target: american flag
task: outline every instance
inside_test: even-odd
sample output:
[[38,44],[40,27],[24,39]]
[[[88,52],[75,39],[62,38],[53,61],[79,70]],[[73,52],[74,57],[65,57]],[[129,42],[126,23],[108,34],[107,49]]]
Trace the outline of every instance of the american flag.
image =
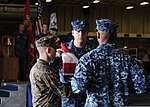
[[42,17],[43,5],[42,0],[38,0],[37,14],[36,25],[36,36],[42,33],[43,17],[42,19]]

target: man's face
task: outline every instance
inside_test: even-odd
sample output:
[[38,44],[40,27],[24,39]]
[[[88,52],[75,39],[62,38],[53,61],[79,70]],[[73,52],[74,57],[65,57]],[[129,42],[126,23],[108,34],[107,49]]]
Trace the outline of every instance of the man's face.
[[73,30],[72,33],[72,34],[74,37],[74,41],[79,42],[77,43],[82,43],[86,42],[88,33],[89,32],[84,30],[78,31]]
[[43,28],[41,29],[43,29],[43,33],[46,33],[47,31],[47,25],[45,24],[43,24]]
[[19,29],[20,32],[23,32],[24,30],[24,25],[20,24]]

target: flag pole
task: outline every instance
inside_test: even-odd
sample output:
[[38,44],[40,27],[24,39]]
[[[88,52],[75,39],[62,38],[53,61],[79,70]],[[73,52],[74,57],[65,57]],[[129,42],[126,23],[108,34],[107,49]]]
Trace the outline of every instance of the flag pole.
[[[29,70],[32,65],[32,63],[34,59],[34,41],[33,37],[34,39],[32,24],[30,17],[30,0],[26,0],[26,5],[24,11],[23,22],[25,29],[25,30],[27,34],[28,40],[28,44],[29,56],[28,61],[29,59],[28,64],[29,62],[28,67],[28,72],[25,74],[28,75],[29,74]],[[26,77],[28,77],[27,75]]]
[[[38,0],[37,12],[35,24],[35,34],[34,38],[35,40],[37,36],[42,33],[43,19],[43,13],[42,15],[43,11],[43,0]],[[35,63],[36,61],[36,60],[38,56],[38,54],[37,56],[38,52],[34,43],[35,50],[34,48],[35,52],[35,55],[34,53],[35,59]]]

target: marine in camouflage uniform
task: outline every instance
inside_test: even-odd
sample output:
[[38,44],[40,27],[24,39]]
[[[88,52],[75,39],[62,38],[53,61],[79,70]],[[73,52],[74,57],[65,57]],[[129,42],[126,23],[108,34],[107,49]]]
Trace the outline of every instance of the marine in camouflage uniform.
[[[37,38],[36,42],[35,43],[40,55],[39,58],[35,64],[32,68],[30,72],[30,77],[31,87],[32,97],[33,107],[58,107],[62,106],[60,104],[61,99],[60,101],[61,96],[66,97],[66,95],[68,95],[70,91],[66,90],[64,85],[60,82],[59,77],[59,76],[56,71],[56,70],[49,66],[49,61],[54,57],[56,52],[55,49],[57,48],[56,43],[57,43],[57,39],[54,34],[49,33],[47,34],[40,34]],[[45,51],[48,49],[50,51]]]
[[134,59],[125,53],[120,51],[120,50],[113,48],[109,43],[108,45],[108,41],[111,37],[116,36],[116,32],[118,25],[117,23],[111,20],[107,19],[96,20],[97,28],[97,36],[99,44],[99,46],[95,49],[89,52],[81,57],[76,68],[74,76],[71,81],[72,89],[74,93],[78,93],[78,94],[87,92],[87,97],[85,107],[120,107],[124,105],[128,105],[128,98],[130,90],[131,89],[138,94],[146,92],[148,88],[148,76],[142,67],[139,65],[137,63]]
[[[79,20],[74,20],[76,21],[72,21],[71,24],[73,28],[72,34],[74,37],[74,39],[69,42],[63,44],[65,44],[65,45],[71,52],[72,53],[79,59],[80,57],[91,50],[92,50],[92,46],[88,43],[87,42],[87,37],[88,33],[89,25],[87,21]],[[80,96],[76,97],[75,93],[74,95],[73,93],[72,97],[68,98],[62,98],[62,107],[82,107],[84,105],[86,97],[86,95],[84,94]],[[61,82],[69,86],[71,86],[70,82],[73,75],[63,75],[62,70],[62,66],[61,66],[59,71],[60,75],[60,78]],[[81,40],[83,44],[84,44],[82,48],[80,47],[76,47],[75,44],[76,44],[75,42],[81,43]],[[79,33],[77,34],[75,36],[75,33]],[[79,38],[80,36],[80,40]]]
[[25,81],[26,74],[28,69],[28,42],[27,33],[24,32],[24,26],[25,25],[21,24],[19,26],[19,31],[14,33],[13,36],[14,38],[15,36],[15,54],[17,58],[18,56],[19,60],[19,66],[20,70],[19,75],[19,80],[24,81]]

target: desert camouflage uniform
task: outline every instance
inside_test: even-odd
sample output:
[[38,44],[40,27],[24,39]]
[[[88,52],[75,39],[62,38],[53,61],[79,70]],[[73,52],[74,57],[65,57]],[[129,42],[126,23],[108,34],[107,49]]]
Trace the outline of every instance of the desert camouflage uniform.
[[50,67],[48,63],[40,59],[39,59],[33,67],[30,72],[30,78],[32,94],[33,107],[60,107],[60,98],[61,96],[66,97],[65,90],[64,84],[63,86],[61,82],[60,83],[59,77],[54,69]]

